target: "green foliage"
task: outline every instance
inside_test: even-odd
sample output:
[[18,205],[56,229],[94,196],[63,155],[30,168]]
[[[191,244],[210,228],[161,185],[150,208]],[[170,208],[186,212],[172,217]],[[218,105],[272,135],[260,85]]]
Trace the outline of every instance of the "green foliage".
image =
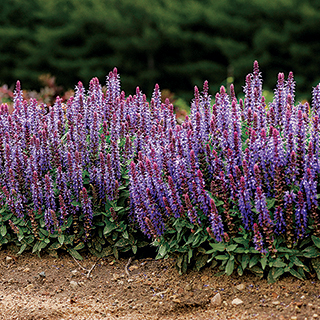
[[208,238],[208,235],[203,228],[199,226],[195,227],[189,222],[182,218],[178,218],[173,221],[171,229],[167,230],[166,237],[162,237],[154,241],[152,244],[157,247],[157,254],[156,259],[172,257],[176,257],[176,266],[180,274],[185,273],[190,265],[193,264],[195,269],[199,270],[206,265],[208,257],[204,246]]
[[185,220],[178,218],[173,224],[173,228],[167,231],[166,238],[156,239],[152,244],[157,248],[157,254],[156,259],[174,257],[176,261],[176,267],[180,274],[185,273],[191,267],[198,271],[202,268],[209,265],[217,270],[216,277],[225,274],[229,276],[235,273],[241,276],[246,272],[250,272],[261,278],[267,278],[269,283],[273,283],[285,275],[291,275],[301,280],[305,280],[310,274],[316,273],[320,281],[320,239],[312,235],[312,241],[308,239],[296,244],[292,249],[287,248],[280,236],[275,240],[273,253],[262,254],[256,250],[249,234],[243,233],[239,237],[235,237],[226,242],[218,242],[212,240],[202,227],[196,227]]

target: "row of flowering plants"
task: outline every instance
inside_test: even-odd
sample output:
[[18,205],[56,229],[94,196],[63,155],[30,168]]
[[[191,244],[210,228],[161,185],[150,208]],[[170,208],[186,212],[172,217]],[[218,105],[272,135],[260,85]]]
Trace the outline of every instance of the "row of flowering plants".
[[63,248],[76,258],[81,259],[81,251],[88,250],[99,257],[131,250],[134,255],[140,247],[151,244],[157,249],[157,258],[175,257],[179,272],[185,272],[189,265],[199,269],[208,263],[229,275],[236,271],[240,276],[248,270],[273,282],[287,272],[303,280],[316,273],[320,278],[320,222],[318,202],[320,106],[320,85],[313,89],[312,104],[295,103],[295,82],[292,72],[285,81],[284,74],[279,74],[273,102],[267,105],[262,94],[262,80],[257,61],[252,72],[247,76],[244,88],[245,98],[238,100],[232,86],[228,95],[223,86],[213,100],[209,93],[208,82],[204,83],[202,93],[196,86],[190,114],[181,124],[177,123],[173,106],[168,99],[162,104],[160,87],[156,84],[150,103],[137,87],[135,95],[126,97],[120,86],[120,79],[116,69],[109,73],[104,91],[96,78],[92,79],[87,93],[81,82],[77,86],[74,95],[64,104],[59,97],[51,107],[34,100],[25,101],[18,81],[14,94],[12,114],[5,103],[0,108],[0,181],[1,186],[0,245],[15,243],[21,254],[24,250],[56,252]]
[[[245,100],[237,100],[232,85],[229,96],[223,86],[212,104],[208,83],[204,83],[202,93],[196,86],[191,107],[191,113],[181,125],[177,125],[170,105],[159,105],[159,87],[155,88],[151,103],[151,110],[156,123],[137,132],[139,143],[138,156],[131,162],[129,171],[131,210],[142,231],[152,240],[157,249],[159,259],[175,255],[179,271],[184,273],[190,263],[199,269],[209,262],[223,273],[231,274],[236,270],[240,276],[248,269],[259,276],[267,276],[272,283],[287,272],[303,280],[312,271],[319,272],[320,240],[319,210],[318,203],[320,86],[314,87],[311,108],[308,103],[294,103],[295,82],[292,72],[285,81],[284,74],[279,74],[273,101],[267,107],[262,92],[262,78],[256,61],[253,72],[247,76],[244,88]],[[165,109],[165,113],[153,112],[155,106],[157,111]]]

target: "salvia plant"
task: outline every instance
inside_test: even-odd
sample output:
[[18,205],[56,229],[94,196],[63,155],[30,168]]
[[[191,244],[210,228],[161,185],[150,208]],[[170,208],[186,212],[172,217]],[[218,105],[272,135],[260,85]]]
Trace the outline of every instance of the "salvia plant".
[[185,273],[189,265],[199,269],[209,263],[220,270],[217,274],[237,272],[240,276],[247,270],[273,282],[287,272],[301,279],[316,273],[320,279],[320,255],[319,178],[320,84],[312,90],[312,103],[295,103],[295,83],[292,71],[285,79],[284,73],[279,73],[273,100],[268,106],[262,93],[262,79],[258,64],[254,62],[253,72],[246,77],[244,88],[244,99],[237,100],[232,84],[228,93],[223,86],[213,99],[209,92],[208,82],[204,82],[202,91],[195,87],[189,115],[181,124],[177,123],[173,106],[168,99],[162,103],[160,87],[156,84],[150,102],[138,87],[135,94],[127,96],[121,91],[119,74],[115,68],[107,77],[106,90],[102,90],[97,77],[91,80],[88,91],[79,82],[73,96],[65,103],[58,97],[52,106],[24,100],[19,81],[16,86],[13,103],[14,110],[10,114],[6,103],[0,106],[0,168],[1,182],[0,241],[2,245],[14,243],[19,247],[19,254],[28,249],[39,253],[43,248],[55,253],[57,249],[65,249],[76,258],[81,259],[79,252],[86,249],[100,257],[130,250],[135,254],[139,247],[151,244],[156,247],[157,258],[175,257],[178,271]]

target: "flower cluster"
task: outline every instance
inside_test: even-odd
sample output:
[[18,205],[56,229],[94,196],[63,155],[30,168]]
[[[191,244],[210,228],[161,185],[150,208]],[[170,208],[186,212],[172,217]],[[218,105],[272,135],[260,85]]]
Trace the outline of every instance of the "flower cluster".
[[[284,73],[279,74],[273,101],[267,106],[262,93],[262,81],[259,65],[255,61],[253,73],[247,76],[244,89],[245,97],[243,101],[236,99],[233,87],[229,96],[223,86],[216,95],[214,104],[208,92],[208,83],[205,81],[202,94],[196,86],[190,114],[180,126],[173,120],[172,107],[168,102],[160,103],[161,94],[157,85],[150,106],[145,102],[139,110],[139,119],[148,119],[150,126],[141,127],[137,133],[136,148],[138,154],[131,166],[130,175],[131,182],[130,189],[132,210],[143,231],[151,236],[155,231],[159,237],[174,223],[176,218],[182,217],[194,225],[203,225],[216,241],[221,241],[224,233],[234,235],[241,226],[253,236],[252,240],[263,254],[273,249],[275,235],[285,236],[288,244],[312,234],[319,234],[319,224],[317,192],[317,181],[319,173],[319,85],[313,90],[312,111],[307,103],[294,105],[295,80],[291,71],[286,81]],[[153,117],[148,116],[151,109]]]
[[[104,93],[97,78],[92,79],[87,94],[81,81],[76,87],[75,94],[64,104],[58,96],[56,102],[51,106],[39,103],[34,99],[24,100],[19,80],[14,93],[13,112],[9,113],[8,105],[2,104],[0,108],[0,164],[1,198],[7,203],[8,207],[17,218],[32,219],[32,226],[35,231],[37,222],[34,218],[42,215],[48,231],[53,232],[60,229],[66,222],[69,216],[80,216],[76,219],[84,221],[85,239],[89,238],[94,210],[90,190],[96,190],[96,203],[101,205],[118,197],[119,189],[122,183],[121,176],[121,169],[133,155],[131,127],[135,128],[135,121],[130,119],[132,105],[144,100],[136,98],[126,99],[120,91],[120,80],[115,68],[107,78],[107,85]],[[122,157],[122,148],[126,156]],[[78,219],[82,214],[85,219]],[[121,141],[126,141],[125,147]],[[122,109],[117,107],[121,105]]]
[[[1,201],[5,201],[10,211],[19,219],[43,215],[47,229],[52,232],[65,224],[69,216],[79,216],[79,221],[84,221],[85,239],[89,239],[96,208],[110,208],[106,203],[119,200],[119,190],[124,189],[123,176],[128,173],[130,218],[148,237],[157,239],[165,235],[177,219],[183,219],[190,225],[206,230],[213,239],[219,242],[227,236],[234,236],[240,228],[249,234],[257,249],[263,253],[273,250],[273,236],[284,236],[288,246],[311,234],[320,235],[317,189],[320,171],[319,156],[319,135],[320,85],[313,89],[311,106],[307,103],[294,103],[295,80],[291,71],[286,79],[283,73],[279,74],[273,100],[268,106],[262,93],[262,79],[258,63],[254,62],[253,72],[246,77],[244,89],[245,98],[238,101],[232,85],[229,94],[223,86],[213,100],[209,92],[208,82],[204,83],[202,91],[195,87],[190,113],[182,123],[177,123],[173,106],[168,99],[162,103],[160,87],[156,84],[150,103],[138,86],[134,95],[127,96],[121,90],[119,76],[116,69],[109,73],[104,91],[97,78],[92,79],[87,93],[82,83],[78,83],[74,95],[64,105],[58,96],[53,106],[36,103],[36,99],[24,100],[19,81],[14,94],[14,108],[11,114],[6,103],[0,106],[0,151]],[[113,221],[119,222],[116,211],[112,207],[110,211]]]

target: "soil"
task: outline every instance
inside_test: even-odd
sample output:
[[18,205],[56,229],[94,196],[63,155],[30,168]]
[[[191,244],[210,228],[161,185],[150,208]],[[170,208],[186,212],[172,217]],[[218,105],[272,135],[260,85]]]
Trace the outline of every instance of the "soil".
[[[314,279],[303,281],[290,277],[285,277],[275,284],[268,284],[266,280],[261,280],[250,273],[242,277],[232,276],[213,276],[217,271],[207,267],[200,272],[190,271],[184,275],[179,275],[174,266],[174,260],[134,259],[130,262],[127,258],[116,261],[111,258],[105,258],[98,261],[96,257],[87,257],[78,264],[69,254],[62,254],[57,258],[46,255],[39,257],[28,252],[18,258],[10,252],[2,250],[0,254],[0,319],[17,319],[21,320],[42,319],[144,319],[161,319],[165,320],[180,319],[286,319],[320,319],[320,282]],[[243,302],[238,305],[233,304],[235,298]],[[216,304],[211,301],[215,297]]]

